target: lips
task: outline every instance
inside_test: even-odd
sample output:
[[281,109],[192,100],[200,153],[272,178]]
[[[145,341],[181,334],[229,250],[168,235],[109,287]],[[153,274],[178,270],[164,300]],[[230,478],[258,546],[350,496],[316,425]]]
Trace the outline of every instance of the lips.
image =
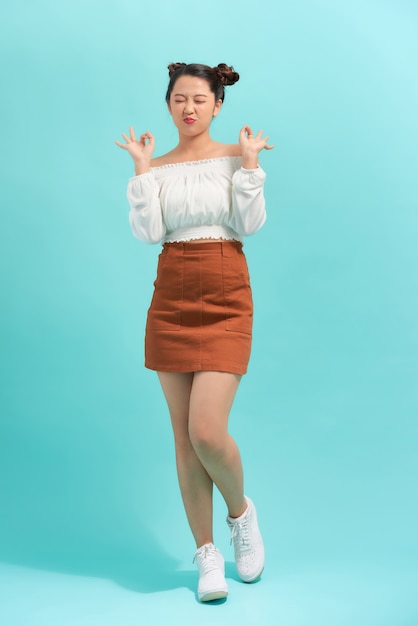
[[194,118],[190,118],[188,117],[183,119],[184,123],[188,124],[189,125],[193,124],[196,120]]

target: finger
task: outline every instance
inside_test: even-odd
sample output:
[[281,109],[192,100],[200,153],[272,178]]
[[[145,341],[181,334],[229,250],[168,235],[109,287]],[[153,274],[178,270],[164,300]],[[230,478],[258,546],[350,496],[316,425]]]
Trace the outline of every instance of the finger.
[[252,137],[253,133],[253,132],[251,128],[247,125],[245,125],[242,130],[241,132],[244,134],[251,135]]
[[269,150],[274,149],[274,145],[268,145],[264,146],[264,149]]
[[145,133],[140,136],[140,143],[144,146],[149,145],[149,144],[151,141],[147,133]]
[[130,133],[130,137],[132,141],[137,141],[135,134],[135,132],[133,126],[131,126],[129,127]]
[[130,138],[128,138],[128,136],[124,133],[122,133],[122,137],[125,139],[126,143],[129,143],[130,142]]
[[145,144],[148,139],[148,141],[151,144],[155,143],[154,142],[154,138],[152,134],[148,131],[146,131],[146,132],[142,134],[140,138],[141,142]]
[[115,144],[121,148],[123,149],[127,149],[127,148],[126,144],[123,144],[118,141],[115,141]]

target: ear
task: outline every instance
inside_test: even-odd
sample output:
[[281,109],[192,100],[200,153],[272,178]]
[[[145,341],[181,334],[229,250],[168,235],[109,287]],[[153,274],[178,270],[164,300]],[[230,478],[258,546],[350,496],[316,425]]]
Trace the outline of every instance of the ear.
[[170,104],[168,101],[167,106],[168,110],[171,116],[172,113]]
[[222,106],[222,100],[219,99],[215,104],[213,113],[213,117],[216,117],[219,113]]

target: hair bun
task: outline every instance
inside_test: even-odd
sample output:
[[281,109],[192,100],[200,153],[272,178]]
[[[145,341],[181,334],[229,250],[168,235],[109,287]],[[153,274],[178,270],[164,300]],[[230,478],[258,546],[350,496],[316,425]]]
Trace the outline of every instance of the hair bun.
[[169,74],[169,78],[170,77],[181,67],[187,66],[185,65],[187,64],[178,62],[179,63],[172,63],[168,65]]
[[232,85],[236,83],[239,79],[239,73],[235,72],[233,67],[229,66],[224,63],[221,63],[213,68],[218,75],[221,81],[224,86],[228,85]]

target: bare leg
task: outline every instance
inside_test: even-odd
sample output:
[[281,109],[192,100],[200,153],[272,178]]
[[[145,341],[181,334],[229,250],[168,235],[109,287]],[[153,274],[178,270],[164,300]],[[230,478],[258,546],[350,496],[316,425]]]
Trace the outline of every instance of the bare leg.
[[240,376],[223,372],[165,373],[159,372],[158,374],[169,409],[175,440],[177,469],[181,493],[188,519],[197,547],[213,542],[212,518],[213,504],[212,506],[213,482],[217,485],[226,502],[230,517],[239,517],[246,508],[243,489],[243,475],[240,454],[234,441],[227,431],[228,417],[240,380]]
[[193,373],[159,373],[158,374],[169,409],[175,441],[177,473],[181,492],[189,524],[196,542],[197,548],[208,543],[213,543],[212,516],[212,504],[213,482],[196,454],[189,437],[189,414],[190,398],[194,377]]
[[[247,508],[247,503],[244,497],[242,464],[238,448],[228,432],[228,416],[241,378],[231,373],[217,372],[197,372],[188,374],[172,373],[158,373],[170,411],[176,444],[176,456],[179,481],[188,520],[198,548],[213,541],[212,520],[213,511],[212,500],[214,482],[222,494],[227,505],[230,518],[239,518]],[[260,577],[264,567],[264,548],[253,503],[249,500],[247,513],[238,523],[231,519],[227,520],[232,532],[237,570],[243,582],[251,582]],[[215,547],[206,547],[196,552],[199,574],[198,597],[203,601],[226,596],[228,589],[223,572],[224,560]]]
[[206,371],[195,373],[191,390],[189,418],[189,434],[192,445],[199,459],[209,475],[220,491],[228,507],[228,512],[231,517],[239,517],[247,507],[244,497],[243,476],[241,458],[237,445],[228,432],[228,419],[230,411],[241,377],[231,373],[223,372]]

